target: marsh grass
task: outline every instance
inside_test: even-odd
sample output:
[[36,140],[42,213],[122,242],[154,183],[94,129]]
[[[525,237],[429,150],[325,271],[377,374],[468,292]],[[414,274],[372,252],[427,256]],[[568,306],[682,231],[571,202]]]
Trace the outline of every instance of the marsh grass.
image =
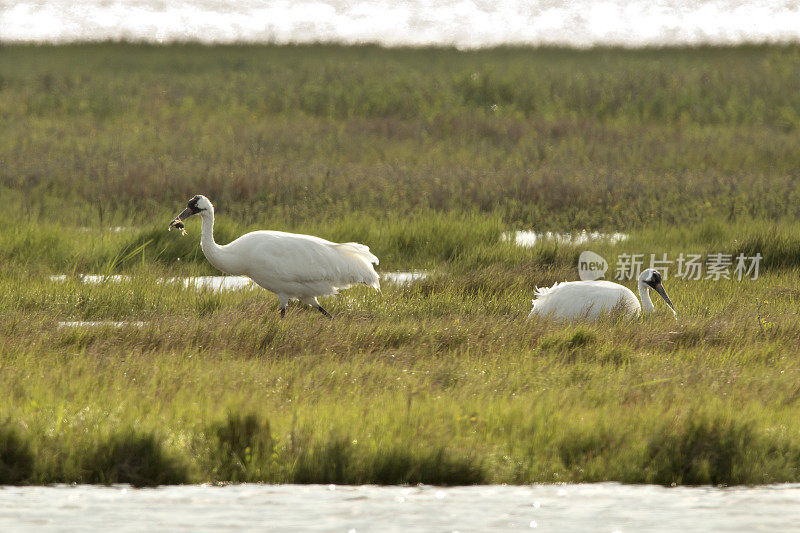
[[32,479],[35,459],[30,450],[29,444],[20,437],[19,432],[15,429],[11,423],[7,422],[0,426],[0,483],[5,484],[20,484],[28,482]]
[[81,470],[85,473],[82,482],[110,484],[128,483],[136,487],[184,483],[188,479],[185,469],[174,459],[166,457],[159,440],[153,434],[139,434],[132,429],[127,432],[112,435],[106,440],[100,441],[96,447],[82,458]]
[[[797,128],[800,111],[796,46],[638,50],[503,49],[474,51],[321,46],[253,47],[151,46],[111,43],[57,47],[3,46],[0,65],[0,190],[6,221],[0,228],[0,421],[0,483],[125,482],[138,486],[190,482],[413,483],[450,484],[620,480],[634,483],[743,484],[797,481],[800,467],[798,276]],[[368,244],[381,259],[379,270],[428,269],[431,275],[404,287],[385,283],[381,293],[357,287],[324,302],[336,318],[329,322],[297,305],[280,321],[274,297],[260,289],[216,293],[162,280],[215,273],[199,251],[199,224],[188,220],[188,238],[166,231],[167,224],[195,193],[207,194],[217,206],[216,240],[224,244],[247,230],[270,228]],[[655,316],[572,325],[540,319],[526,320],[535,287],[575,278],[576,259],[586,247],[613,261],[619,253],[763,255],[759,280],[665,280],[678,320],[657,300]],[[526,249],[500,239],[516,229],[625,231],[628,241],[577,246],[544,241]],[[122,326],[61,327],[59,321],[123,321]],[[101,284],[82,283],[81,273],[106,276]]]
[[204,192],[232,221],[307,230],[353,212],[382,217],[387,209],[399,217],[426,210],[494,213],[510,223],[545,230],[592,228],[613,230],[657,222],[687,225],[715,216],[725,220],[798,218],[796,130],[800,124],[800,88],[794,72],[799,53],[797,46],[631,50],[501,49],[467,52],[445,49],[385,50],[373,47],[207,47],[190,45],[165,47],[108,43],[59,47],[4,46],[1,62],[0,116],[5,124],[0,137],[2,195],[20,200],[15,213],[41,222],[54,218],[88,226],[138,224],[171,211],[166,220],[193,194]]
[[[207,467],[215,480],[239,482],[269,480],[270,468],[274,462],[273,457],[275,445],[268,420],[261,421],[255,414],[242,415],[238,413],[229,413],[224,420],[211,424],[202,435],[206,437],[206,442],[198,444],[205,447],[204,453],[207,457]],[[261,470],[266,467],[268,471]]]
[[[631,322],[616,318],[575,326],[523,318],[528,310],[526,290],[516,288],[496,297],[510,303],[486,308],[483,298],[464,293],[456,279],[442,281],[439,291],[385,287],[382,296],[359,289],[329,302],[337,319],[327,322],[297,307],[283,321],[263,291],[212,293],[175,286],[160,287],[153,307],[124,315],[135,293],[153,291],[146,279],[93,286],[38,281],[39,287],[12,285],[5,298],[14,301],[14,291],[40,296],[26,308],[10,313],[3,326],[3,349],[2,386],[11,394],[4,415],[18,422],[10,448],[30,451],[35,461],[18,482],[64,481],[129,482],[141,485],[180,481],[362,482],[457,483],[603,480],[692,484],[757,483],[795,479],[798,463],[795,411],[799,370],[792,346],[800,338],[793,297],[779,290],[794,278],[789,274],[767,274],[763,280],[724,287],[708,282],[672,282],[668,287],[682,317],[676,323],[663,307],[656,316]],[[57,328],[56,320],[82,314],[88,318],[147,319],[143,327]],[[749,295],[773,292],[770,310],[762,310],[763,330]],[[196,299],[217,302],[212,310],[199,314]],[[74,293],[106,303],[88,309]]]

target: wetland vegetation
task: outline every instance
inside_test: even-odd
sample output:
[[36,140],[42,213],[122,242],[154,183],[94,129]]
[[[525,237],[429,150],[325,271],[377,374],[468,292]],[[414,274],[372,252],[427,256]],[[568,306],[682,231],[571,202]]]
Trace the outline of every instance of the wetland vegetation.
[[[504,48],[476,51],[325,46],[104,45],[0,46],[0,192],[4,217],[0,239],[0,483],[129,482],[137,485],[220,481],[470,484],[616,480],[633,483],[688,484],[750,484],[800,480],[799,224],[800,47],[794,46],[624,50]],[[170,220],[199,192],[216,204],[216,242],[226,243],[245,231],[269,228],[367,244],[381,260],[378,271],[427,269],[432,274],[407,285],[384,284],[381,295],[358,287],[325,302],[335,320],[295,307],[280,321],[275,296],[263,290],[216,292],[161,282],[163,278],[216,274],[199,251],[199,224],[189,219],[187,238],[165,231]],[[535,287],[577,278],[577,256],[586,248],[610,260],[626,254],[762,254],[758,280],[664,280],[679,320],[658,302],[653,317],[575,325],[526,318]],[[625,231],[628,240],[577,245],[544,240],[525,248],[503,239],[505,231]],[[120,281],[87,285],[78,276],[124,274]],[[99,321],[96,327],[63,327],[67,321]]]

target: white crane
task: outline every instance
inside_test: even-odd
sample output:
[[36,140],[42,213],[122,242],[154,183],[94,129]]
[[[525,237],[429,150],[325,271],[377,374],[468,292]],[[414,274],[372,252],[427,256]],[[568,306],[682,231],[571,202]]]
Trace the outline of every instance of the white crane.
[[169,229],[176,228],[185,234],[183,220],[198,213],[202,219],[201,236],[201,248],[208,261],[221,271],[234,275],[246,275],[260,286],[276,294],[279,300],[281,317],[284,317],[289,300],[296,299],[307,305],[314,307],[327,317],[332,317],[317,301],[318,297],[338,294],[338,290],[360,283],[379,290],[379,277],[372,265],[380,263],[378,258],[370,252],[367,246],[357,243],[334,243],[314,236],[276,231],[256,231],[245,234],[227,245],[218,245],[213,238],[214,212],[213,204],[204,196],[198,194],[189,201],[187,207],[169,224]]
[[638,288],[641,300],[641,305],[632,291],[623,285],[607,281],[580,281],[556,283],[550,288],[537,288],[533,306],[528,318],[536,316],[547,316],[564,319],[584,319],[593,320],[602,314],[617,311],[625,316],[636,317],[643,311],[648,314],[655,309],[648,293],[651,288],[660,294],[677,318],[673,305],[662,285],[662,276],[656,269],[647,269],[638,277]]

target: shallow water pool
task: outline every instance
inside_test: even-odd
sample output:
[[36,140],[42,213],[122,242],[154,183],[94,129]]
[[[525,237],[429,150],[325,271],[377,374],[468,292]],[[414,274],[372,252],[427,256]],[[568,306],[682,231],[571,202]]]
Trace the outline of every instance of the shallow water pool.
[[[178,283],[187,288],[215,291],[229,291],[253,288],[257,286],[248,276],[237,276],[217,275],[215,276],[195,276],[158,279],[156,283]],[[399,285],[409,284],[428,276],[428,272],[421,270],[410,271],[380,272],[380,276],[382,281]],[[112,275],[80,274],[75,278],[84,283],[91,284],[97,284],[111,282],[131,282],[133,278],[127,275]],[[70,277],[64,274],[50,276],[51,281],[59,283],[65,283]]]
[[672,531],[787,531],[800,528],[800,484],[734,488],[671,488],[603,483],[567,485],[440,487],[293,485],[170,486],[151,489],[133,489],[126,486],[99,487],[95,486],[0,487],[0,531],[76,531],[99,530],[130,531],[332,531],[337,532],[398,531],[446,532],[489,531],[592,531],[609,532]]
[[518,246],[527,247],[532,247],[539,242],[554,242],[559,244],[574,245],[578,246],[587,244],[593,242],[605,241],[613,244],[627,240],[630,235],[618,232],[612,233],[588,232],[584,230],[580,232],[572,233],[538,232],[530,230],[521,230],[513,232],[506,232],[501,235],[502,242],[512,242]]

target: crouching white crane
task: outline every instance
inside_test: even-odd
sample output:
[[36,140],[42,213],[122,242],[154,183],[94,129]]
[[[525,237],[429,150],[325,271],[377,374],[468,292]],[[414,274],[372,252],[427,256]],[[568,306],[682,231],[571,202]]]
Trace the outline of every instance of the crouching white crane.
[[661,274],[654,269],[647,269],[638,277],[638,288],[641,300],[641,305],[632,291],[623,285],[607,281],[581,281],[556,283],[550,288],[537,288],[533,306],[528,318],[536,316],[547,316],[564,319],[584,319],[593,320],[602,314],[618,311],[624,316],[637,317],[643,311],[648,314],[655,309],[648,293],[651,288],[660,294],[672,311],[677,320],[677,315],[671,301],[661,283],[662,279]]
[[214,207],[205,196],[197,195],[189,201],[187,207],[169,224],[169,229],[176,228],[185,234],[183,220],[198,213],[202,218],[201,237],[201,248],[208,261],[221,271],[234,275],[246,275],[260,286],[276,294],[279,299],[281,317],[284,317],[289,300],[295,299],[315,308],[327,317],[332,317],[317,301],[318,297],[338,294],[338,290],[360,283],[379,290],[379,277],[372,265],[380,263],[378,258],[370,252],[367,246],[357,243],[335,243],[313,236],[275,231],[257,231],[245,234],[227,245],[218,245],[213,239]]

